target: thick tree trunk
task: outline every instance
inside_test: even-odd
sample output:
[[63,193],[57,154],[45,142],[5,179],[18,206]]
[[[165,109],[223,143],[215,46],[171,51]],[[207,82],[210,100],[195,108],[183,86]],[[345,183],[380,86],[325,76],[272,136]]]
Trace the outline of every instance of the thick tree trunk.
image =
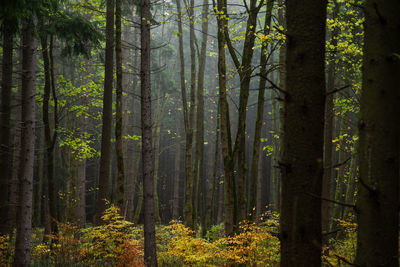
[[157,266],[155,231],[155,215],[154,192],[154,169],[153,162],[152,139],[152,127],[151,104],[150,64],[150,28],[151,24],[150,22],[151,16],[150,9],[151,5],[149,0],[143,0],[140,5],[141,17],[141,69],[140,73],[141,83],[141,115],[142,137],[142,160],[143,182],[144,220],[144,262],[146,266],[153,267]]
[[99,187],[96,205],[95,224],[102,224],[101,216],[106,208],[106,202],[110,190],[109,188],[110,180],[109,182],[110,172],[110,163],[112,119],[112,101],[113,79],[114,30],[114,0],[107,0],[106,15],[106,37],[105,66],[104,85],[103,108],[102,120],[103,124],[102,126],[101,149],[100,167],[99,176]]
[[22,104],[21,121],[21,127],[22,131],[21,138],[21,147],[19,171],[20,184],[19,197],[19,202],[17,216],[17,229],[14,259],[14,266],[30,266],[30,253],[31,249],[30,242],[31,238],[32,206],[33,173],[34,157],[35,131],[35,108],[36,100],[35,96],[36,90],[35,84],[36,80],[36,41],[32,32],[33,18],[23,20],[22,41],[22,47],[23,51],[22,60],[22,77],[21,100]]
[[124,208],[125,182],[124,152],[123,151],[123,109],[124,111],[123,102],[123,94],[122,81],[123,77],[122,64],[122,49],[121,44],[122,40],[121,21],[121,0],[115,0],[116,2],[115,22],[116,26],[116,44],[115,48],[116,58],[116,121],[115,129],[116,147],[117,170],[116,204],[120,209],[121,214]]
[[11,150],[10,147],[10,104],[11,100],[12,78],[13,64],[12,60],[13,48],[13,22],[9,20],[4,20],[2,25],[3,35],[2,79],[2,83],[0,110],[0,168],[1,172],[0,177],[0,235],[10,233],[11,228],[7,223],[7,216],[9,205],[8,201],[9,181],[9,167]]
[[368,0],[364,9],[366,18],[365,23],[365,41],[363,61],[364,62],[363,71],[359,130],[360,134],[359,158],[360,162],[360,171],[357,206],[358,226],[358,236],[356,258],[356,264],[360,266],[398,266],[399,184],[399,149],[400,121],[399,88],[400,64],[399,57],[400,37],[399,33],[400,23],[400,17],[398,13],[400,9],[400,2],[396,0]]
[[326,1],[314,0],[286,0],[287,33],[286,88],[285,100],[283,148],[280,165],[282,174],[282,190],[280,228],[281,234],[281,266],[321,266],[321,199],[323,168],[323,140],[324,118],[325,88],[324,58],[325,54],[325,37]]

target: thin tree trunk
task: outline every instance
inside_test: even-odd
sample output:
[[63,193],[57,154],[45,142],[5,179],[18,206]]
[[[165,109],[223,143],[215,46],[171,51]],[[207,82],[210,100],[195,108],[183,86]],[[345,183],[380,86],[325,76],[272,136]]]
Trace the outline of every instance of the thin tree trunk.
[[[333,102],[334,96],[333,94],[327,94],[325,101],[325,114],[324,137],[324,156],[323,160],[324,164],[324,172],[322,190],[322,197],[329,200],[331,197],[332,186],[334,182],[333,179],[333,148],[332,144],[334,124],[334,106]],[[326,92],[334,91],[335,83],[335,65],[334,61],[336,57],[337,38],[339,33],[338,27],[335,27],[330,36],[331,44],[334,48],[329,59],[329,63],[327,71],[327,87]],[[325,233],[329,232],[329,228],[331,223],[331,218],[333,210],[333,203],[326,201],[322,201],[322,232]],[[333,11],[332,18],[336,20],[339,10],[339,4],[335,2],[335,6]],[[326,244],[328,238],[323,238],[323,242]]]
[[[250,182],[249,207],[248,214],[250,214],[250,217],[254,219],[256,214],[257,194],[258,179],[259,167],[261,136],[261,132],[263,124],[265,94],[266,80],[267,71],[266,67],[267,63],[267,49],[268,43],[263,41],[261,52],[260,61],[260,70],[259,91],[257,105],[257,115],[254,136],[253,145],[253,149],[251,165],[250,176]],[[263,33],[265,36],[269,35],[271,23],[272,15],[272,11],[274,0],[269,0],[267,4],[266,16]]]
[[226,42],[225,37],[225,29],[227,21],[226,15],[226,4],[225,0],[217,0],[217,7],[213,7],[217,10],[218,36],[217,34],[218,44],[218,70],[219,92],[220,111],[219,115],[221,119],[221,145],[224,168],[224,195],[225,217],[224,223],[226,235],[231,235],[234,231],[237,219],[235,197],[236,196],[235,189],[235,182],[233,168],[232,147],[229,112],[229,107],[227,99],[226,84],[226,69],[225,46]]
[[151,104],[150,63],[151,58],[150,47],[150,23],[151,15],[150,11],[151,5],[149,0],[143,0],[140,5],[141,19],[141,70],[140,74],[141,82],[141,115],[142,137],[142,160],[143,182],[144,220],[144,262],[146,266],[153,267],[157,266],[156,244],[155,235],[155,215],[154,192],[154,169],[153,162],[152,139],[152,127]]
[[[216,126],[215,142],[214,159],[213,164],[212,179],[211,204],[210,217],[209,222],[213,224],[214,224],[216,220],[215,217],[215,211],[216,207],[215,203],[216,201],[219,207],[218,199],[217,201],[216,199],[217,195],[217,191],[220,185],[216,182],[218,182],[217,175],[219,154],[220,130],[220,108],[219,99],[218,101],[217,115]],[[218,215],[218,211],[217,209],[217,213]]]
[[107,0],[106,5],[106,40],[104,86],[103,107],[102,124],[101,151],[99,179],[99,189],[96,204],[95,224],[102,224],[101,216],[106,208],[106,202],[110,189],[110,183],[109,179],[110,171],[110,161],[112,117],[112,100],[113,78],[114,31],[114,0]]
[[122,81],[123,77],[122,64],[122,50],[121,45],[122,39],[121,24],[121,0],[115,0],[116,2],[115,22],[116,26],[116,44],[115,48],[116,58],[116,79],[117,77],[116,86],[116,122],[115,129],[116,145],[117,167],[117,180],[116,199],[116,203],[122,213],[124,208],[125,180],[124,154],[123,151],[123,109],[124,111],[123,102],[123,94]]
[[400,44],[399,30],[400,26],[400,1],[394,0],[367,0],[364,8],[365,16],[365,29],[362,80],[362,87],[359,130],[360,135],[359,146],[360,173],[358,191],[357,210],[358,232],[356,258],[355,263],[359,266],[399,266],[399,249],[398,245],[399,231],[399,165],[400,107],[399,102],[400,96],[398,78],[400,74],[399,50]]
[[53,85],[52,83],[54,79],[53,74],[51,58],[52,58],[52,49],[51,47],[53,43],[52,36],[50,41],[51,45],[49,47],[48,43],[47,32],[46,34],[42,28],[41,30],[43,31],[40,38],[41,41],[44,70],[45,83],[44,88],[42,116],[43,116],[44,132],[46,155],[46,170],[48,190],[47,193],[49,205],[49,213],[50,221],[51,233],[57,232],[57,225],[56,221],[57,217],[57,202],[55,193],[54,174],[54,149],[55,145],[56,129],[52,132],[50,124],[49,105],[50,98]]
[[[173,195],[172,214],[172,218],[176,221],[179,217],[179,195],[180,175],[180,167],[181,151],[181,147],[180,140],[177,140],[176,143],[174,167],[174,172],[173,191]],[[176,128],[177,136],[180,136],[180,129],[179,125],[180,123],[178,119],[176,117]]]
[[22,104],[21,121],[22,132],[21,137],[21,148],[19,172],[20,184],[20,193],[17,217],[17,229],[14,259],[14,266],[30,266],[30,257],[31,245],[30,247],[32,220],[32,199],[33,179],[35,132],[35,97],[36,89],[35,85],[36,79],[36,41],[32,32],[33,18],[23,19],[22,42],[22,47],[23,51],[22,60],[22,77],[21,100]]
[[[194,205],[193,209],[194,221],[195,221],[200,213],[201,222],[203,233],[206,228],[206,217],[205,213],[206,197],[205,181],[206,177],[204,174],[204,78],[206,62],[206,54],[208,34],[208,17],[209,11],[208,0],[203,0],[202,21],[202,38],[199,59],[199,65],[197,85],[197,100],[196,123],[196,138],[195,153],[193,177],[194,177],[193,203]],[[202,199],[199,202],[199,191]],[[199,208],[198,206],[200,202],[201,206]],[[200,185],[200,191],[199,188],[199,183]],[[201,212],[199,212],[200,208]]]
[[283,147],[280,165],[282,174],[282,196],[280,224],[281,240],[281,266],[321,266],[321,202],[323,167],[323,142],[325,90],[325,74],[324,70],[325,42],[326,1],[314,0],[286,0],[287,37],[287,45],[285,102]]

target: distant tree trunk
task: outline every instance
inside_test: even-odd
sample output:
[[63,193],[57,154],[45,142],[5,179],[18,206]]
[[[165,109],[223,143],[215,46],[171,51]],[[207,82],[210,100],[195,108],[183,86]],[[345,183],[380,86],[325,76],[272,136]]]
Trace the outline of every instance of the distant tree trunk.
[[[84,228],[86,223],[86,159],[84,158],[85,159],[80,159],[76,160],[76,173],[77,183],[76,187],[77,193],[77,201],[78,199],[76,215],[77,213],[78,225],[82,228]],[[87,127],[87,119],[83,116],[80,118],[81,122],[81,126],[80,128],[82,132],[85,132]]]
[[140,216],[142,210],[143,202],[143,184],[144,183],[140,182],[139,187],[139,192],[138,199],[136,207],[133,218],[133,222],[136,224],[140,223],[139,222]]
[[[218,199],[216,199],[218,195],[217,196],[217,191],[220,185],[219,185],[217,177],[218,164],[218,160],[220,156],[219,145],[220,139],[220,108],[219,99],[218,101],[217,115],[216,124],[215,143],[214,158],[213,162],[212,179],[212,180],[211,203],[209,213],[210,215],[209,224],[215,224],[216,219],[215,218],[216,203],[217,201],[217,206],[219,206]],[[218,214],[218,209],[217,212]]]
[[[267,63],[267,48],[268,44],[265,40],[262,45],[261,51],[260,62],[260,73],[259,88],[257,106],[257,114],[254,137],[253,143],[252,162],[251,160],[250,179],[249,202],[249,207],[248,214],[254,219],[256,214],[257,192],[258,181],[259,165],[261,137],[261,132],[263,124],[264,106],[266,79],[267,71],[266,67]],[[272,11],[274,0],[268,0],[267,7],[266,16],[263,33],[265,36],[269,35],[272,16]]]
[[[346,161],[347,153],[345,150],[346,142],[345,138],[339,141],[340,150],[339,151],[338,162],[339,166],[336,180],[336,185],[334,197],[334,200],[338,202],[343,203],[345,199],[345,194],[347,190],[346,187]],[[343,215],[344,205],[334,204],[333,207],[333,218],[338,219],[343,219]],[[348,121],[348,115],[346,112],[341,119],[339,132],[339,136],[343,136],[346,132],[347,125]],[[333,222],[332,230],[335,230],[338,226],[338,222]]]
[[282,190],[280,228],[281,234],[281,266],[321,266],[321,201],[323,169],[323,143],[325,88],[324,58],[325,54],[325,39],[326,1],[314,0],[286,0],[287,38],[286,77],[284,124],[283,147],[280,165],[282,174]]
[[152,139],[152,127],[151,104],[150,63],[151,59],[150,46],[150,38],[151,16],[150,9],[151,5],[149,0],[143,0],[140,5],[141,21],[141,69],[140,73],[141,83],[141,115],[142,137],[142,160],[143,182],[144,220],[144,262],[146,266],[153,267],[157,266],[155,231],[155,222],[154,185],[154,169],[153,162]]
[[[163,108],[161,102],[161,88],[157,91],[156,96],[157,101],[156,108],[154,117],[153,136],[153,147],[155,159],[154,160],[154,192],[155,214],[155,219],[157,224],[161,223],[160,213],[159,209],[158,186],[159,177],[160,149],[161,128]],[[158,81],[160,85],[162,81]]]
[[32,30],[33,22],[33,18],[23,19],[22,42],[22,77],[21,100],[22,104],[21,121],[22,132],[21,137],[21,147],[19,173],[20,183],[19,198],[19,202],[17,214],[17,228],[14,258],[14,266],[30,266],[30,256],[31,248],[30,244],[31,236],[32,210],[32,200],[34,156],[35,132],[35,111],[36,97],[35,99],[36,89],[35,85],[36,79],[36,51],[37,45]]
[[123,150],[123,110],[124,112],[123,103],[123,94],[122,81],[123,77],[122,64],[122,49],[121,45],[122,41],[121,20],[121,0],[115,0],[116,2],[115,22],[116,26],[116,45],[115,47],[116,59],[116,118],[115,133],[116,141],[117,175],[116,203],[122,214],[124,207],[125,181],[124,155]]
[[217,13],[218,32],[217,36],[218,42],[218,70],[219,92],[220,113],[221,145],[224,168],[224,195],[225,217],[224,223],[226,235],[230,235],[233,233],[237,219],[235,200],[236,193],[235,190],[235,183],[233,166],[231,133],[230,128],[229,107],[227,99],[226,84],[226,67],[225,46],[226,42],[225,37],[225,29],[227,21],[226,14],[226,4],[225,0],[218,0],[216,9]]
[[[172,215],[172,219],[177,220],[179,217],[179,194],[180,176],[180,172],[181,144],[179,138],[176,142],[175,150],[174,169],[173,191]],[[180,129],[179,125],[180,123],[177,117],[176,120],[176,128],[177,136],[180,136]]]
[[[353,205],[355,201],[356,183],[357,185],[356,180],[359,176],[358,175],[358,142],[355,142],[352,149],[351,160],[348,179],[348,184],[346,194],[345,203],[347,203]],[[350,207],[345,207],[344,212],[343,218],[348,219],[350,214],[354,214],[354,210]]]
[[11,229],[7,222],[7,216],[9,205],[8,200],[9,178],[10,152],[11,154],[10,143],[10,113],[11,115],[10,107],[11,97],[13,64],[12,60],[13,48],[13,22],[7,19],[3,21],[2,29],[3,33],[2,81],[1,100],[0,107],[0,168],[1,172],[0,177],[0,235],[9,234]]
[[[203,0],[202,19],[202,38],[199,59],[197,87],[197,100],[196,123],[196,141],[195,150],[194,169],[193,173],[194,177],[194,184],[193,199],[194,209],[193,207],[194,221],[200,215],[203,234],[206,227],[206,217],[205,213],[206,197],[205,183],[206,175],[204,175],[204,78],[206,62],[206,54],[208,34],[208,17],[209,11],[208,0]],[[198,199],[199,191],[201,196],[201,200]],[[200,191],[199,189],[199,183],[200,184]],[[197,206],[201,203],[200,207]],[[200,208],[202,212],[199,212]]]
[[197,211],[194,210],[193,201],[193,185],[197,182],[193,174],[193,167],[192,163],[193,153],[193,141],[195,106],[195,98],[196,76],[196,57],[195,44],[194,19],[194,0],[190,0],[190,5],[191,6],[187,7],[189,20],[189,28],[190,64],[190,98],[188,106],[188,121],[186,129],[186,139],[185,162],[185,189],[184,194],[185,198],[184,215],[184,220],[186,225],[194,229],[198,228],[197,227]]
[[114,0],[107,0],[106,5],[106,41],[104,87],[102,125],[101,150],[99,180],[99,185],[98,196],[96,204],[95,224],[97,225],[102,224],[101,216],[106,208],[106,204],[105,200],[108,198],[109,190],[110,161],[112,116],[112,101],[113,79],[113,63],[114,41]]
[[[334,106],[333,101],[334,95],[328,92],[335,90],[335,65],[334,60],[336,56],[337,39],[339,32],[339,28],[335,27],[331,33],[330,40],[331,40],[331,44],[334,48],[329,57],[329,64],[327,68],[327,86],[326,91],[327,93],[325,101],[325,114],[324,137],[324,156],[323,160],[324,164],[324,172],[322,190],[322,197],[326,199],[332,199],[331,193],[333,184],[333,148],[332,144],[334,125]],[[333,208],[333,203],[326,201],[322,201],[322,233],[327,233],[329,230]],[[339,10],[339,4],[335,2],[332,18],[336,20]],[[323,242],[326,244],[328,238],[323,238]]]
[[193,136],[193,131],[190,131],[188,108],[186,91],[185,78],[184,54],[183,43],[182,15],[181,10],[181,4],[180,0],[176,0],[177,7],[178,25],[178,31],[179,35],[178,38],[180,69],[180,83],[182,98],[182,106],[184,120],[185,138],[185,170],[184,175],[185,179],[184,192],[184,222],[186,226],[193,227],[192,204],[192,162],[191,155]]
[[359,147],[360,173],[358,191],[357,209],[358,225],[358,236],[356,258],[355,263],[360,266],[398,266],[399,254],[398,248],[399,202],[399,162],[400,108],[399,101],[400,97],[399,90],[400,63],[399,59],[400,37],[399,33],[400,23],[400,17],[398,13],[400,9],[400,2],[396,0],[367,0],[364,8],[365,16],[365,40],[363,59],[362,87],[359,130],[360,134]]

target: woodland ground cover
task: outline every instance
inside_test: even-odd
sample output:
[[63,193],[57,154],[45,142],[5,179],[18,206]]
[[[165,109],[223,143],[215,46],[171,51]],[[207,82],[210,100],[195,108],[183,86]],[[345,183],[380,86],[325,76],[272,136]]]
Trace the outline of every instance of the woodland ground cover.
[[[186,227],[179,221],[172,221],[167,225],[159,225],[156,230],[158,259],[161,266],[278,266],[280,261],[278,227],[278,213],[268,211],[256,222],[243,221],[240,225],[238,232],[232,236],[225,237],[223,224],[213,225],[204,237],[200,236],[201,231],[196,232]],[[44,229],[40,228],[35,228],[32,235],[32,266],[144,266],[143,259],[143,227],[124,220],[119,214],[119,209],[112,205],[105,212],[103,216],[104,224],[100,226],[91,226],[81,229],[72,223],[58,223],[59,233],[52,235],[43,235]],[[327,266],[344,266],[348,263],[353,261],[356,247],[356,224],[352,222],[352,217],[348,221],[342,220],[338,221],[341,230],[339,238],[331,239],[330,246],[324,247],[323,263]],[[12,262],[13,244],[14,240],[9,240],[9,236],[2,236],[0,240],[0,266],[6,266]]]

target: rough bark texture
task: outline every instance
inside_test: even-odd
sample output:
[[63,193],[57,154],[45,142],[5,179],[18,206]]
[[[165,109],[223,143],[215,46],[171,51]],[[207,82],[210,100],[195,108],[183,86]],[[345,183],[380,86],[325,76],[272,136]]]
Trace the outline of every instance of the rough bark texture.
[[398,78],[400,74],[399,50],[400,46],[400,17],[398,13],[400,9],[400,2],[396,0],[368,0],[364,8],[366,17],[365,24],[364,68],[363,69],[362,88],[359,129],[360,137],[359,155],[360,165],[360,175],[358,189],[357,213],[358,219],[358,239],[356,257],[356,264],[360,266],[398,266],[399,180],[399,155],[400,99]]
[[125,180],[124,153],[123,150],[123,110],[124,112],[123,103],[123,92],[122,83],[123,79],[122,62],[122,49],[121,45],[122,41],[121,20],[121,0],[116,0],[115,25],[116,23],[116,44],[115,48],[116,56],[116,123],[115,128],[116,148],[117,170],[117,177],[116,200],[116,204],[120,209],[122,213],[124,208]]
[[285,102],[283,147],[280,165],[282,173],[282,189],[280,226],[281,236],[281,266],[321,266],[321,198],[323,167],[323,140],[324,118],[325,88],[324,58],[325,54],[325,37],[326,1],[314,0],[286,0],[287,35],[286,86]]
[[17,214],[17,228],[15,248],[14,261],[14,266],[30,266],[30,254],[31,248],[30,244],[31,236],[32,208],[33,175],[34,159],[35,129],[35,97],[36,89],[35,85],[36,79],[36,42],[32,31],[33,23],[32,18],[23,20],[22,41],[22,78],[21,99],[22,103],[21,124],[22,133],[21,136],[21,147],[19,171],[20,189],[19,202]]
[[12,60],[13,48],[13,42],[12,21],[4,20],[2,25],[3,35],[3,46],[2,69],[2,83],[0,110],[0,168],[1,172],[0,177],[0,235],[9,233],[11,228],[9,226],[7,222],[7,215],[9,206],[8,199],[9,180],[10,146],[10,104],[11,100],[12,78],[13,64]]
[[[260,60],[260,70],[259,91],[257,105],[257,114],[254,137],[253,143],[252,162],[251,160],[250,178],[249,209],[248,213],[249,213],[253,219],[255,214],[256,209],[259,166],[261,137],[261,133],[263,122],[265,93],[267,69],[266,70],[267,60],[267,49],[268,43],[264,42],[262,45]],[[272,15],[272,11],[274,0],[269,0],[267,4],[266,16],[263,33],[266,37],[269,34]]]
[[99,189],[96,204],[95,224],[99,225],[102,223],[101,216],[106,208],[106,204],[105,200],[108,198],[109,188],[111,143],[112,113],[112,100],[113,78],[113,65],[114,43],[114,0],[107,0],[106,5],[106,39],[105,64],[104,87],[102,123],[101,152],[99,177]]
[[141,84],[141,116],[142,138],[142,163],[143,179],[144,223],[144,261],[146,266],[154,267],[157,266],[155,231],[155,214],[154,191],[154,176],[152,141],[152,127],[151,104],[150,64],[150,27],[151,25],[150,0],[143,0],[140,7],[141,15],[141,68],[140,72]]

